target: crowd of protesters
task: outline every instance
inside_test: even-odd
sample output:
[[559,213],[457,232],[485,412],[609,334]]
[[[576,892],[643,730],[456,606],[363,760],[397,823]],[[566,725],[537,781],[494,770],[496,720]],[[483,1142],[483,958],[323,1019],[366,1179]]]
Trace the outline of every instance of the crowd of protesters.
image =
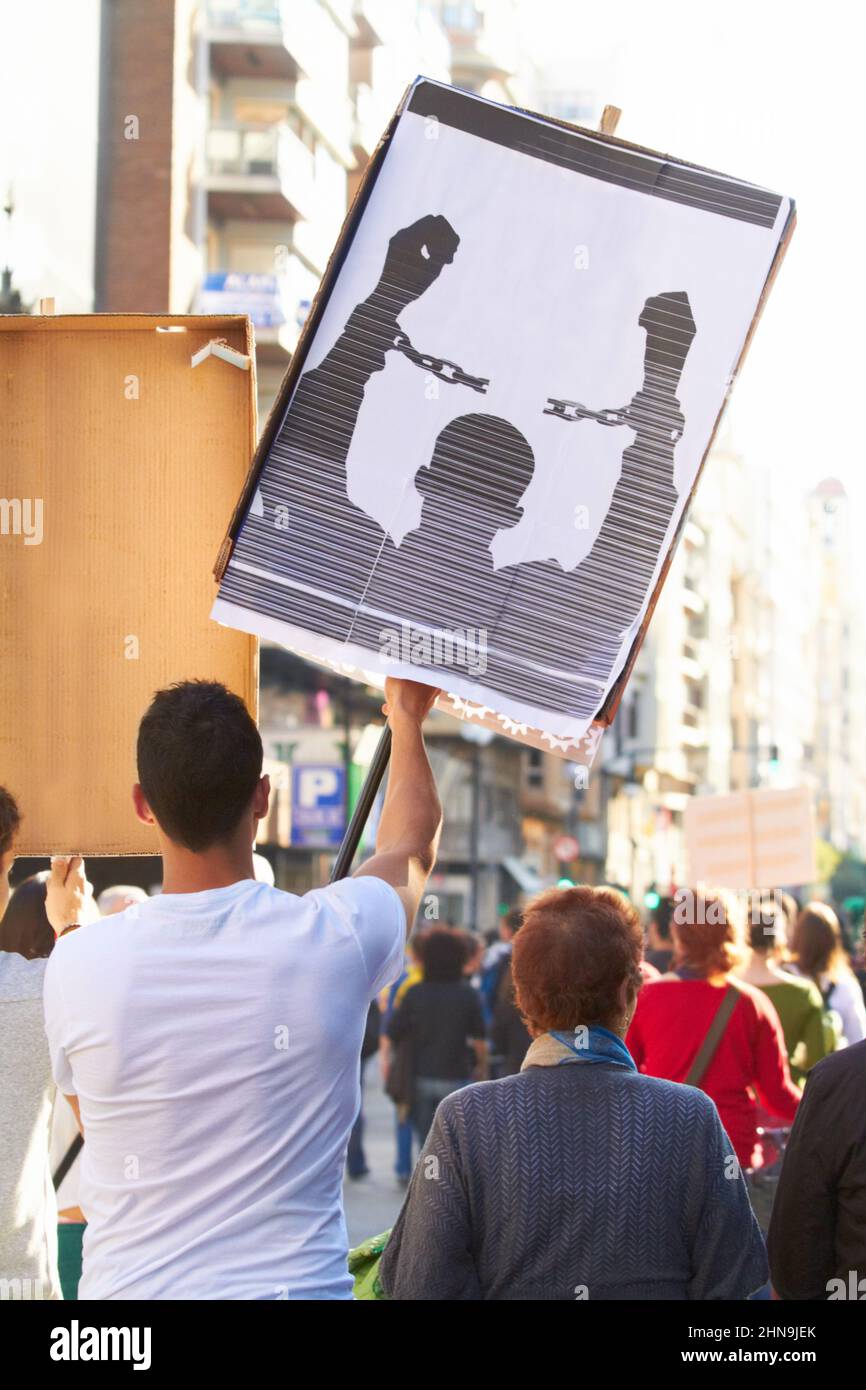
[[20,818],[13,794],[0,788],[0,1074],[4,1145],[0,1176],[0,1278],[5,1297],[351,1299],[341,1178],[367,1175],[361,1100],[365,1067],[378,1053],[383,1083],[395,1106],[395,1174],[408,1188],[394,1230],[377,1245],[377,1295],[398,1299],[717,1299],[842,1297],[866,1272],[866,1007],[832,908],[776,893],[741,901],[716,891],[682,892],[658,905],[645,932],[635,907],[615,888],[555,888],[503,917],[492,941],[437,921],[413,931],[436,852],[442,816],[421,730],[435,693],[412,682],[388,681],[385,708],[394,735],[391,770],[373,855],[350,878],[296,898],[258,875],[252,843],[269,801],[259,733],[241,701],[217,684],[191,681],[158,693],[140,725],[134,811],[156,834],[164,866],[159,895],[120,885],[93,899],[80,856],[62,857],[8,894]]

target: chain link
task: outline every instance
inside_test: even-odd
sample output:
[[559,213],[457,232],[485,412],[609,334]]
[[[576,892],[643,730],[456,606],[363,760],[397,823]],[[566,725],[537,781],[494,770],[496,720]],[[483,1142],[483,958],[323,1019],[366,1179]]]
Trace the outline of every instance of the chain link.
[[433,355],[419,352],[412,344],[406,333],[400,332],[395,337],[393,346],[415,365],[448,384],[463,385],[480,393],[486,393],[490,379],[471,375],[465,372],[459,364]]
[[548,403],[543,412],[570,422],[591,419],[604,426],[614,427],[628,423],[628,408],[593,410],[576,401],[553,398],[547,398]]

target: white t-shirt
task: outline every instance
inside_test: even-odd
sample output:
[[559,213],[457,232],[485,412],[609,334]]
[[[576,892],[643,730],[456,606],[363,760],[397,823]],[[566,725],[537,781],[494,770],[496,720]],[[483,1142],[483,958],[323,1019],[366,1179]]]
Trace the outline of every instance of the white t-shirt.
[[406,923],[400,896],[380,879],[361,876],[297,897],[251,880],[200,893],[158,896],[60,939],[45,972],[45,1013],[54,1077],[61,1091],[78,1095],[86,1141],[81,1162],[80,1203],[87,1217],[81,1299],[328,1299],[351,1298],[341,1184],[348,1136],[359,1106],[359,1058],[368,1004],[401,971]]

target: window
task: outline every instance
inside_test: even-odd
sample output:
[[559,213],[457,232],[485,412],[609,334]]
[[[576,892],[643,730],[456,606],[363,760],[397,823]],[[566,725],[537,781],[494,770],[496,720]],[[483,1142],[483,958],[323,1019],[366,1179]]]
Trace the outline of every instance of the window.
[[544,785],[544,777],[543,754],[539,749],[531,748],[527,751],[526,784],[528,788],[536,790],[542,789]]

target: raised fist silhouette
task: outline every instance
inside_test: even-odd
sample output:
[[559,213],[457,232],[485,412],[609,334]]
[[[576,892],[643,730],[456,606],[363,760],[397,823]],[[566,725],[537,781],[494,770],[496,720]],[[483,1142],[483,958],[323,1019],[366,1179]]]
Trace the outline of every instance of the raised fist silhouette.
[[390,239],[379,286],[394,305],[394,313],[421,295],[436,279],[444,266],[450,264],[459,245],[459,238],[447,219],[440,215],[426,215],[411,225],[396,232]]

